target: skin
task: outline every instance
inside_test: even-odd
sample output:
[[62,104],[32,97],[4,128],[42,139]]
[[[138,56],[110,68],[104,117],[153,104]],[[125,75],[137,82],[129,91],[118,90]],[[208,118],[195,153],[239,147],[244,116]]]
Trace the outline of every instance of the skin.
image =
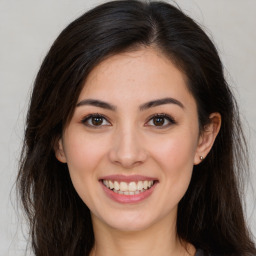
[[[221,118],[217,112],[210,115],[211,123],[200,133],[199,128],[196,101],[187,88],[185,75],[175,67],[173,63],[154,48],[143,48],[136,51],[123,53],[110,57],[99,64],[89,75],[79,97],[77,106],[70,122],[65,129],[56,149],[56,157],[60,161],[68,164],[71,178],[76,191],[84,202],[90,209],[95,236],[95,247],[90,255],[160,255],[195,255],[195,249],[192,245],[178,239],[176,232],[177,206],[179,202],[185,193],[189,185],[194,165],[201,163],[200,156],[206,157],[212,146],[220,128]],[[137,203],[125,204],[114,201],[106,195],[99,180],[103,176],[116,174],[129,175],[141,175],[152,177],[158,181],[151,195],[147,198]],[[174,103],[167,103],[141,110],[140,106],[151,101],[168,97],[177,100],[181,105]],[[89,104],[81,104],[81,101],[89,99],[99,100],[114,106],[115,110],[107,109]],[[91,114],[101,114],[105,117],[100,125],[92,126],[92,119],[83,120]],[[163,113],[171,117],[174,122],[170,122],[164,116],[159,119],[164,122],[156,125],[154,115]]]

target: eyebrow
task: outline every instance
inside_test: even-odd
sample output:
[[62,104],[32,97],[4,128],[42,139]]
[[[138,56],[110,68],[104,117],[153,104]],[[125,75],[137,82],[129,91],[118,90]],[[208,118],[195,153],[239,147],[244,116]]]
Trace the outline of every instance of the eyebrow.
[[177,105],[183,109],[184,109],[184,105],[179,101],[173,98],[162,98],[164,99],[160,99],[154,100],[143,104],[138,108],[142,111],[148,109],[152,107],[155,107],[160,105],[169,104],[173,104]]
[[81,101],[75,106],[80,107],[78,106],[90,105],[106,109],[114,111],[116,110],[116,107],[111,104],[98,100],[92,99],[86,99]]
[[[164,99],[159,99],[147,102],[139,106],[139,110],[141,111],[154,107],[166,104],[174,104],[184,109],[184,105],[179,101],[173,98],[162,98]],[[117,107],[113,105],[103,101],[94,99],[85,99],[81,101],[76,105],[78,107],[86,105],[89,105],[98,107],[109,110],[116,111]]]

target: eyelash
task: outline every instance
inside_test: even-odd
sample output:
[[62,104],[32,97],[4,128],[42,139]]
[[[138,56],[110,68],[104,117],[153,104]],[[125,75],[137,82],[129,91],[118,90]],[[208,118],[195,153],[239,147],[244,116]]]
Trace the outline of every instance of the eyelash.
[[[147,125],[145,126],[153,126],[157,128],[158,129],[163,129],[168,127],[174,124],[176,124],[176,122],[172,117],[168,115],[163,113],[158,113],[160,114],[155,114],[149,117],[148,121],[146,123]],[[81,122],[88,127],[95,128],[97,129],[102,127],[103,126],[111,126],[110,122],[108,120],[104,115],[96,113],[97,114],[90,114],[83,118]],[[148,124],[151,120],[152,122],[154,118],[165,118],[164,123],[165,123],[167,119],[168,123],[168,124],[163,125],[163,126],[149,125]],[[97,126],[97,125],[90,124],[88,123],[89,121],[92,122],[92,118],[102,118],[104,123],[104,119],[108,124],[101,124]]]
[[[165,119],[164,122],[167,120],[168,122],[169,123],[162,126],[159,127],[155,125],[155,127],[159,129],[163,129],[168,127],[174,124],[176,124],[176,121],[172,117],[168,115],[163,113],[158,113],[160,114],[155,114],[150,117],[149,118],[147,122],[147,124],[151,121],[153,121],[154,118],[161,118]],[[150,125],[146,125],[149,126],[150,126]],[[153,124],[152,126],[154,126]]]
[[[110,123],[106,117],[104,115],[96,113],[97,114],[90,114],[83,118],[81,122],[85,125],[92,128],[100,128],[104,125],[99,125],[99,126],[91,124],[88,124],[88,121],[92,121],[92,118],[101,118],[108,122],[109,123]],[[106,125],[109,126],[111,125]]]

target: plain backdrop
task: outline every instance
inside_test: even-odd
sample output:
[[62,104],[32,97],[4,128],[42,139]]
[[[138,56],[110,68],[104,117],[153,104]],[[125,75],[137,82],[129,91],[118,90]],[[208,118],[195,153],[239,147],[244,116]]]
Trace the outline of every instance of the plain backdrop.
[[[91,0],[46,0],[42,1],[30,0],[0,0],[0,118],[1,122],[0,129],[0,240],[0,256],[14,256],[25,255],[27,231],[24,219],[17,205],[14,184],[17,173],[18,160],[23,136],[26,111],[32,85],[40,65],[51,44],[64,27],[87,10],[92,7],[105,1]],[[256,32],[256,0],[176,0],[180,7],[202,25],[216,44],[224,64],[227,78],[239,103],[247,138],[249,142],[251,162],[251,175],[249,184],[245,189],[246,201],[246,216],[253,233],[256,235],[256,222],[255,197],[252,192],[252,187],[256,185],[256,166],[255,162],[256,142]]]

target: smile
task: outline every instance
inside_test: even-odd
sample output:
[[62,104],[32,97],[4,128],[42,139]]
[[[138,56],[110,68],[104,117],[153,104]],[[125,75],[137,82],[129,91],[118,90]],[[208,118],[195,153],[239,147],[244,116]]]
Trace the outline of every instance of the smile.
[[115,193],[123,195],[137,195],[149,189],[154,185],[154,181],[153,180],[149,180],[137,181],[128,182],[120,181],[122,182],[117,181],[107,180],[102,180],[102,182],[107,188],[111,190]]

